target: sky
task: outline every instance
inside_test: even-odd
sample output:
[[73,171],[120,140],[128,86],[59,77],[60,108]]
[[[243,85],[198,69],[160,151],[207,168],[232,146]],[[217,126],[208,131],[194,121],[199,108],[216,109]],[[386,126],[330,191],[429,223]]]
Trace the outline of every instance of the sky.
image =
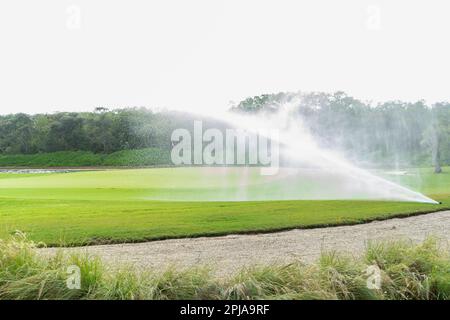
[[319,91],[332,92],[340,90],[363,100],[380,101],[399,99],[409,101],[424,99],[430,102],[450,100],[449,78],[450,74],[450,2],[446,0],[371,0],[309,0],[128,0],[16,0],[0,2],[0,114],[22,112],[31,113],[92,110],[97,107],[117,108],[137,106],[200,112],[211,112],[228,108],[231,104],[249,96],[284,91]]

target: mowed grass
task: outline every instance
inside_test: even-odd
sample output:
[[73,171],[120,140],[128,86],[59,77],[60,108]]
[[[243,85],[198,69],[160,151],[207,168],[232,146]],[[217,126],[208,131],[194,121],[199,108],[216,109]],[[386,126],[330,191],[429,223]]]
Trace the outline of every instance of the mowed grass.
[[[397,176],[394,179],[417,189],[443,203],[438,205],[403,202],[371,201],[306,201],[156,201],[160,198],[175,200],[198,196],[198,200],[203,200],[220,192],[232,199],[245,191],[270,193],[279,192],[280,181],[265,181],[255,170],[240,171],[236,169],[231,171],[203,169],[200,175],[197,168],[166,168],[159,169],[121,170],[28,175],[0,174],[0,238],[7,238],[17,230],[25,232],[31,240],[43,242],[49,246],[66,245],[78,245],[142,241],[168,238],[219,235],[234,233],[270,231],[301,227],[310,227],[357,223],[378,219],[441,210],[450,208],[450,174],[433,175],[431,169],[421,169],[413,175]],[[247,186],[244,191],[241,183],[244,175]]]

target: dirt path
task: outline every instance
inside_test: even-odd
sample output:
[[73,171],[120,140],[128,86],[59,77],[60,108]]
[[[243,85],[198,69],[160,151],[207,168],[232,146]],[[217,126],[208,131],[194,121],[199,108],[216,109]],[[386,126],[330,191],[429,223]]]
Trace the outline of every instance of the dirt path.
[[[277,233],[250,235],[234,235],[219,237],[167,240],[133,244],[123,244],[94,246],[82,248],[72,248],[67,250],[82,251],[86,250],[92,254],[98,255],[113,266],[127,264],[145,268],[152,267],[159,269],[172,265],[180,267],[186,267],[194,265],[211,265],[220,273],[227,273],[244,266],[258,264],[269,264],[275,262],[285,262],[299,259],[305,262],[310,262],[316,259],[322,250],[338,250],[353,254],[359,254],[364,248],[367,241],[393,239],[409,239],[413,241],[420,241],[430,235],[436,236],[447,244],[450,242],[450,211],[444,211],[419,216],[368,223],[359,225],[301,230],[300,229]],[[46,254],[52,254],[59,249],[50,248],[40,251]]]

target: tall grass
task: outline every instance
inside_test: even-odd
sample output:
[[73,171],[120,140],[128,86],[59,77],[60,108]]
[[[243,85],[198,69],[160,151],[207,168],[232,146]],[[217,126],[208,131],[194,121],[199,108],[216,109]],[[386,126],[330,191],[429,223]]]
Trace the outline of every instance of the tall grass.
[[[450,299],[450,260],[447,249],[439,246],[438,242],[431,238],[420,244],[414,244],[407,242],[386,242],[369,244],[365,253],[359,258],[350,258],[336,252],[324,253],[316,263],[308,265],[297,262],[289,264],[246,268],[229,277],[218,277],[208,268],[192,268],[182,271],[170,268],[162,272],[148,271],[137,271],[131,268],[114,269],[106,267],[98,258],[82,254],[67,255],[62,252],[50,257],[45,257],[35,251],[38,244],[27,240],[23,234],[18,234],[11,239],[0,241],[0,299]],[[66,283],[68,276],[66,268],[71,265],[77,265],[80,271],[81,287],[77,289],[69,289]],[[374,289],[368,288],[366,271],[369,266],[376,266],[380,269],[381,286]]]

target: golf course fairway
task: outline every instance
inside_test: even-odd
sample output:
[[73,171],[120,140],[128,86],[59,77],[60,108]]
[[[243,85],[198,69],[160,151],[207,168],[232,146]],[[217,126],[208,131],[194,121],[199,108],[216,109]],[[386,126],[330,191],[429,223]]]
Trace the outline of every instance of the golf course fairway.
[[[243,201],[235,196],[243,193],[243,184],[250,197],[283,194],[288,190],[307,190],[321,187],[302,182],[303,187],[282,183],[283,180],[262,180],[256,168],[235,169],[226,171],[216,168],[200,168],[209,175],[198,174],[199,168],[156,168],[150,169],[105,170],[62,173],[48,173],[28,174],[0,173],[0,238],[6,238],[18,231],[26,233],[29,239],[50,246],[68,246],[109,243],[132,242],[171,238],[218,235],[252,232],[266,232],[286,229],[358,223],[379,219],[450,209],[450,174],[445,172],[439,175],[433,174],[431,169],[415,169],[413,174],[391,176],[392,180],[421,192],[443,204],[437,205],[407,202],[349,200],[297,200]],[[230,201],[210,201],[218,194]],[[209,179],[210,175],[219,175],[219,179]]]

